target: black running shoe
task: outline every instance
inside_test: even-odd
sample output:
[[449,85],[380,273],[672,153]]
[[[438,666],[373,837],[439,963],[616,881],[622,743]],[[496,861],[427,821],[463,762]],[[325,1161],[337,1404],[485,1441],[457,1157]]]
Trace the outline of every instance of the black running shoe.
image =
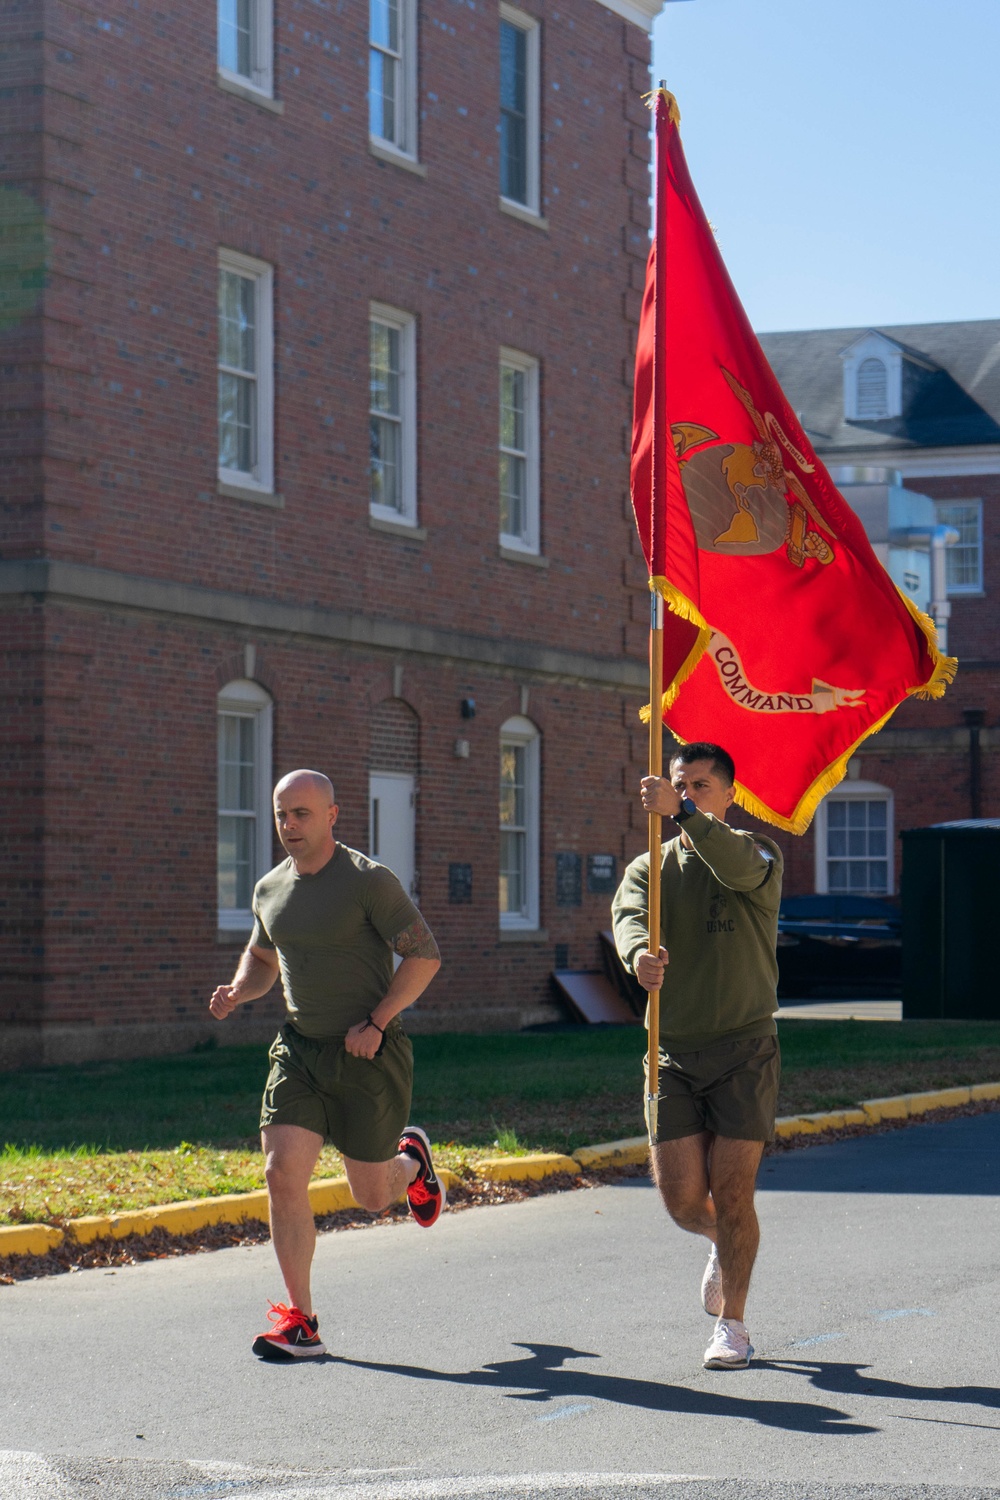
[[446,1202],[446,1189],[434,1172],[429,1139],[420,1127],[408,1126],[401,1137],[398,1146],[399,1152],[409,1155],[419,1163],[420,1169],[417,1176],[407,1189],[407,1197],[410,1213],[421,1227],[431,1227],[437,1220]]
[[257,1336],[252,1344],[252,1352],[266,1361],[285,1361],[301,1358],[317,1357],[325,1353],[325,1347],[318,1335],[318,1317],[305,1315],[300,1309],[279,1303],[270,1305],[268,1318],[274,1325],[270,1330]]

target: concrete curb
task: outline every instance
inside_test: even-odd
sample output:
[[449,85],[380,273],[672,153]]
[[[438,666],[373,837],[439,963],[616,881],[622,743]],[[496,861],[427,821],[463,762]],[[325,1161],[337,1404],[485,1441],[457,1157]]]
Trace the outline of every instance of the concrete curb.
[[[248,1193],[219,1196],[102,1216],[88,1216],[66,1222],[64,1226],[46,1224],[0,1227],[0,1258],[12,1255],[42,1255],[70,1240],[83,1245],[105,1236],[120,1238],[161,1228],[177,1236],[218,1224],[238,1224],[246,1220],[269,1220],[266,1189]],[[785,1138],[854,1126],[872,1126],[888,1119],[903,1119],[970,1103],[1000,1099],[1000,1081],[869,1100],[856,1108],[778,1118],[775,1135]],[[474,1176],[487,1181],[532,1181],[559,1173],[569,1173],[643,1163],[648,1155],[648,1138],[640,1136],[578,1149],[572,1156],[542,1152],[518,1157],[486,1159],[477,1164]],[[319,1179],[309,1186],[310,1201],[315,1213],[324,1214],[357,1207],[345,1178]],[[461,1183],[461,1177],[446,1168],[438,1173],[448,1190]]]

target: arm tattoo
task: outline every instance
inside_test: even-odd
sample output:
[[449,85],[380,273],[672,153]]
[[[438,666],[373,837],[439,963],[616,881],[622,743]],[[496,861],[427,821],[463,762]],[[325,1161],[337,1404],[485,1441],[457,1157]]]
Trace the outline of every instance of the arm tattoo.
[[427,959],[440,960],[440,954],[437,944],[429,928],[421,916],[414,921],[395,937],[393,944],[394,951],[402,958],[417,957]]

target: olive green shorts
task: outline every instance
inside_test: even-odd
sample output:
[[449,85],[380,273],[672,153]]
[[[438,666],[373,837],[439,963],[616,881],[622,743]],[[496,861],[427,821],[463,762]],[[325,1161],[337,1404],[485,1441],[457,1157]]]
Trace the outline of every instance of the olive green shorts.
[[396,1019],[387,1026],[382,1054],[370,1060],[347,1053],[343,1036],[315,1039],[303,1036],[289,1023],[284,1024],[270,1049],[271,1068],[263,1095],[260,1128],[278,1124],[294,1124],[319,1134],[346,1156],[362,1162],[386,1162],[397,1154],[398,1141],[408,1122],[411,1099],[413,1070],[411,1042]]
[[660,1052],[659,1097],[656,1142],[674,1140],[707,1131],[735,1140],[772,1141],[780,1073],[780,1053],[777,1035],[720,1042],[695,1052],[677,1053]]

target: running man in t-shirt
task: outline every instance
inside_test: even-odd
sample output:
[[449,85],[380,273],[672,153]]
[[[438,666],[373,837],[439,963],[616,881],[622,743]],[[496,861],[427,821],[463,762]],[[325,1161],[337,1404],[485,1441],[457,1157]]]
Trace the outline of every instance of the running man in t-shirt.
[[[412,1216],[425,1228],[434,1224],[447,1196],[435,1173],[426,1132],[406,1123],[411,1101],[412,1049],[397,1016],[420,996],[440,967],[440,951],[426,923],[392,871],[334,839],[338,809],[330,779],[316,771],[298,770],[278,781],[273,800],[278,836],[289,857],[258,881],[253,894],[254,928],[231,983],[214,990],[210,1012],[221,1021],[239,1005],[265,995],[280,974],[289,1017],[270,1049],[271,1068],[263,1096],[261,1124],[272,1238],[289,1301],[271,1306],[271,1328],[254,1339],[253,1352],[272,1361],[323,1355],[311,1297],[310,1272],[317,1234],[307,1189],[321,1149],[328,1140],[341,1152],[351,1192],[361,1206],[377,1213],[406,1194]],[[403,960],[393,974],[393,951]]]

